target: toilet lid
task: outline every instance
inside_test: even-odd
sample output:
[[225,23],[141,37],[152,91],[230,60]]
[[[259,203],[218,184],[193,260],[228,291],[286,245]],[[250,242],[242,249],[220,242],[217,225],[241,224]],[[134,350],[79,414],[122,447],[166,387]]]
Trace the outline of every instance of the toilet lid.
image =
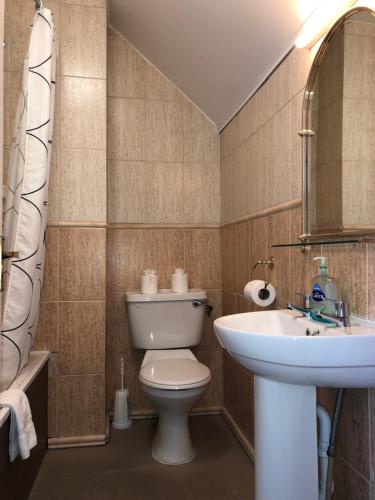
[[211,376],[209,368],[195,360],[187,359],[162,359],[150,362],[141,368],[139,376],[140,380],[147,385],[155,387],[176,390],[197,387],[209,382]]

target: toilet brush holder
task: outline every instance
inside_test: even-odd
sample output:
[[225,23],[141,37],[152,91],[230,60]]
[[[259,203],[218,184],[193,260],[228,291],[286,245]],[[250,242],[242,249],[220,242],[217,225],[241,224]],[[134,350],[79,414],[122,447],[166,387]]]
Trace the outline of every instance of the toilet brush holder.
[[130,427],[132,422],[129,416],[128,401],[128,395],[129,393],[127,389],[121,389],[116,391],[115,397],[115,401],[114,416],[112,424],[113,428],[118,429],[124,429]]

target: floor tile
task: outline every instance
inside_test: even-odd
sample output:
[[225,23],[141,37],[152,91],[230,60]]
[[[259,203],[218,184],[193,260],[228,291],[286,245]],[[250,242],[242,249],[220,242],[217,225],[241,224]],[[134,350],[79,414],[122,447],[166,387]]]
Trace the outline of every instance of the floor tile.
[[151,453],[152,442],[157,426],[157,419],[135,419],[131,428],[124,430],[111,429],[110,441],[106,446],[68,449],[62,450],[48,450],[30,496],[28,500],[150,500],[253,500],[254,484],[253,466],[243,449],[220,415],[196,416],[190,418],[191,436],[197,451],[196,459],[188,464],[177,466],[163,465],[153,460]]

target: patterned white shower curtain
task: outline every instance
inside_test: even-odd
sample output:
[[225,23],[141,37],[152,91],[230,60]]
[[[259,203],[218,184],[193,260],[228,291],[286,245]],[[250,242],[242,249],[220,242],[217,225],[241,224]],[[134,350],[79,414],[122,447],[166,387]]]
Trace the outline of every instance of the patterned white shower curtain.
[[3,301],[3,314],[0,347],[0,390],[7,388],[27,362],[36,332],[43,276],[48,190],[51,154],[54,100],[54,57],[53,50],[54,27],[51,11],[46,8],[36,12],[32,28],[29,49],[24,62],[22,90],[19,97],[12,140],[4,216],[4,251],[14,251],[18,253],[17,257],[4,261],[3,282],[4,286]]

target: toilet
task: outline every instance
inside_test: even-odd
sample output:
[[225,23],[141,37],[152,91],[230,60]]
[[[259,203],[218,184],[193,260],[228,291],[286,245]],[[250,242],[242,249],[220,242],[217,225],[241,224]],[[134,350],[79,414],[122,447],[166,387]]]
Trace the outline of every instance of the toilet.
[[211,379],[211,374],[209,368],[200,363],[189,348],[200,343],[202,335],[205,311],[206,291],[199,289],[191,289],[185,293],[175,293],[170,290],[161,290],[156,294],[143,294],[138,291],[127,291],[126,296],[126,303],[128,314],[131,340],[133,347],[146,350],[139,373],[139,379],[144,391],[158,409],[159,419],[156,435],[153,442],[152,451],[153,458],[162,463],[174,465],[187,463],[194,459],[196,453],[191,441],[188,420],[190,411],[204,393]]

